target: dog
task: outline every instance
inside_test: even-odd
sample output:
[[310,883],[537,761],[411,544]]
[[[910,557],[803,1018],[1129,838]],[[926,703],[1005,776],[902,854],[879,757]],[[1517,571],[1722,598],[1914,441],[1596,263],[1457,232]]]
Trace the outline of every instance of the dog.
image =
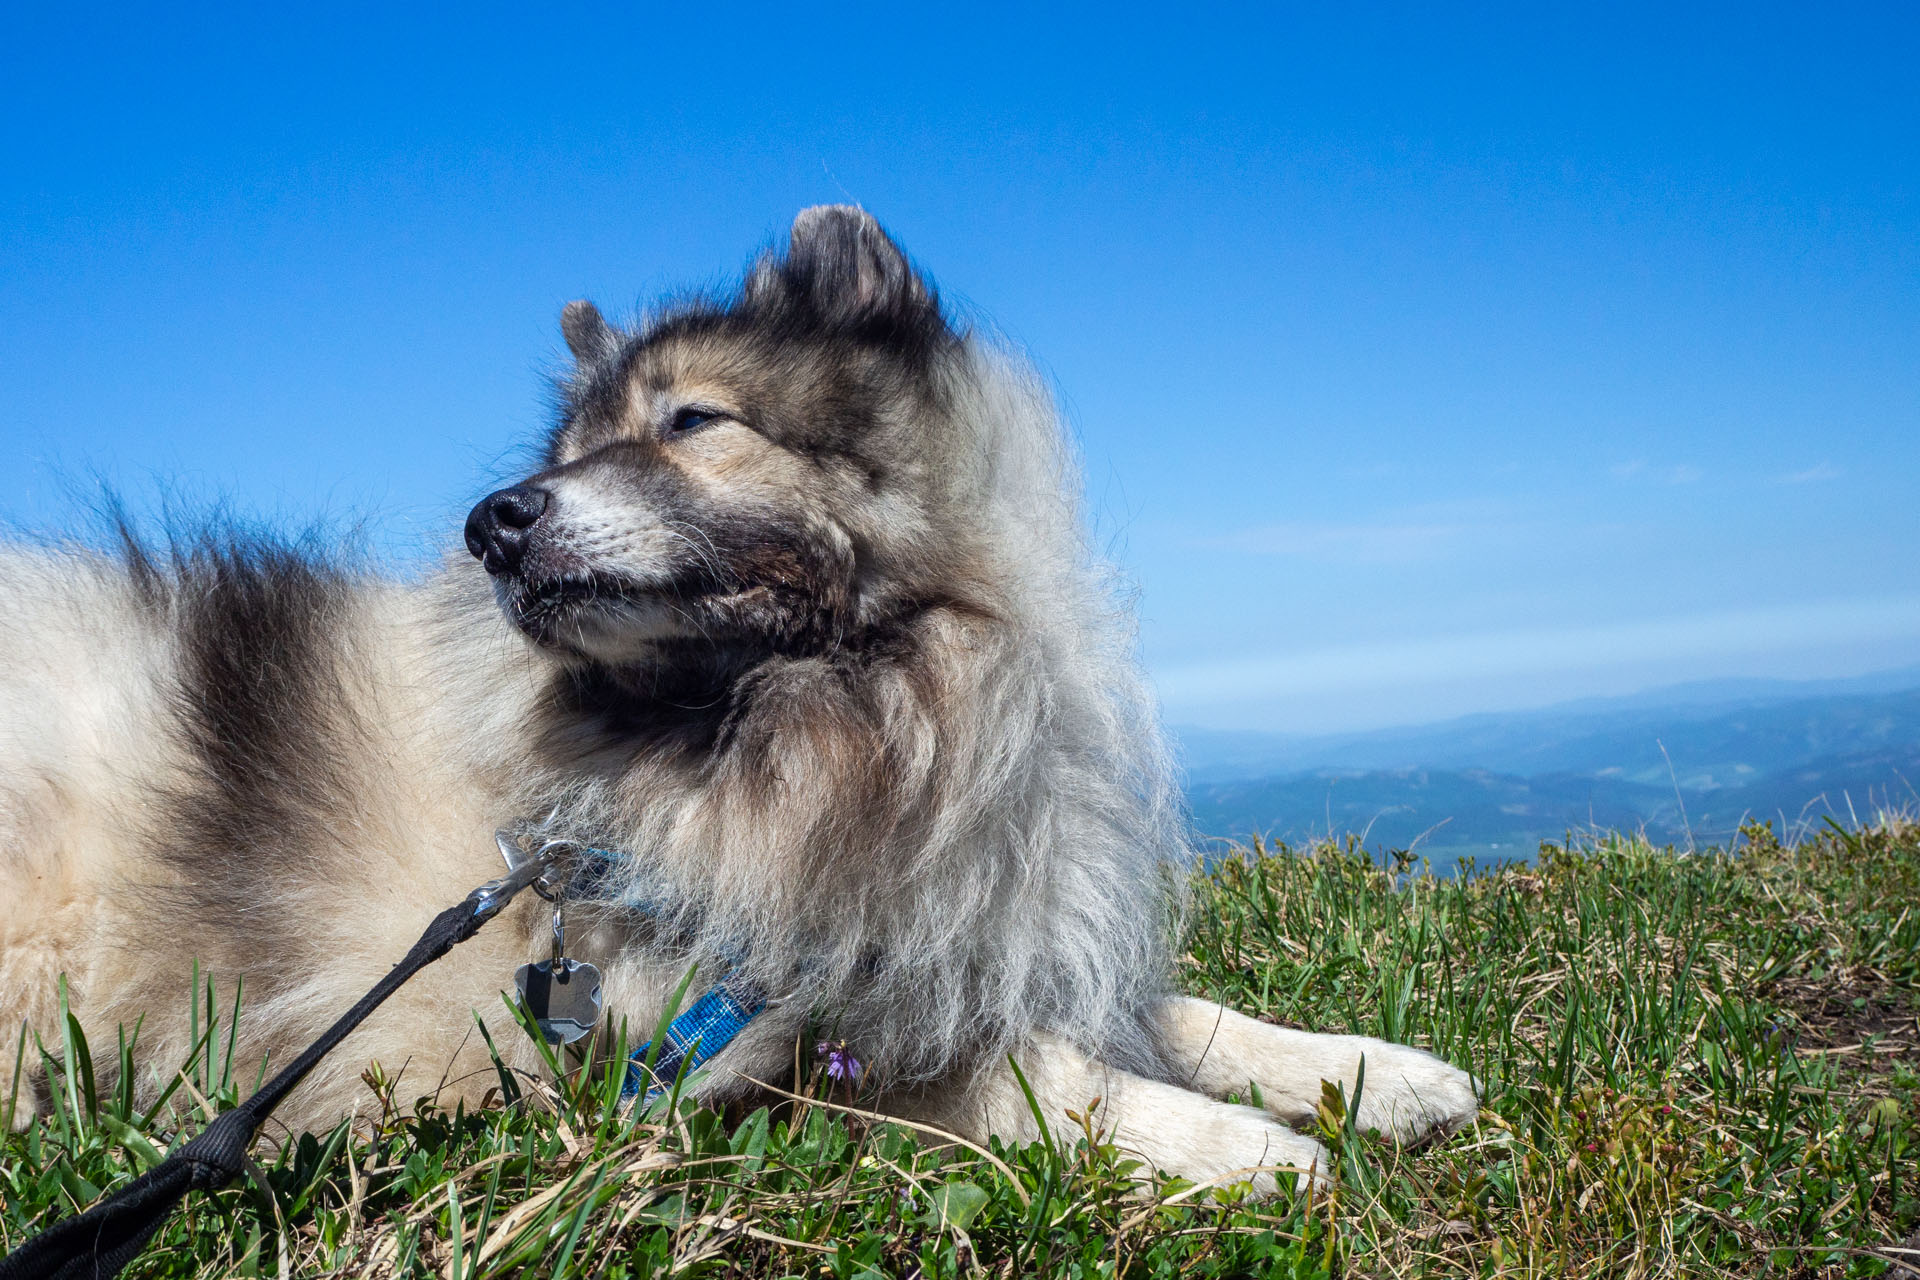
[[[481,500],[437,570],[400,581],[315,547],[233,527],[173,532],[157,547],[122,529],[119,547],[14,546],[0,563],[0,1018],[54,1041],[61,996],[96,1043],[136,1024],[142,1090],[153,1091],[189,1053],[191,972],[244,1000],[235,1061],[285,1063],[386,971],[436,910],[500,869],[494,832],[520,818],[612,853],[596,880],[564,902],[567,952],[599,967],[608,1025],[650,1030],[690,969],[753,984],[767,1006],[690,1081],[699,1101],[721,1106],[791,1076],[798,1046],[823,1033],[842,1047],[875,1111],[973,1140],[1036,1141],[1043,1121],[1090,1105],[1109,1140],[1165,1173],[1276,1188],[1281,1177],[1325,1174],[1327,1153],[1305,1133],[1327,1081],[1364,1086],[1356,1122],[1403,1141],[1460,1128],[1478,1113],[1474,1078],[1428,1053],[1367,1038],[1282,1029],[1173,990],[1170,956],[1192,858],[1171,764],[1114,575],[1091,549],[1077,504],[1076,465],[1048,390],[1008,345],[951,317],[932,285],[869,214],[849,206],[806,209],[729,294],[678,299],[622,329],[585,301],[561,314],[571,365],[557,380],[557,416],[537,472]],[[377,1060],[402,1096],[479,1103],[497,1079],[494,1049],[516,1070],[541,1068],[530,1037],[475,1035],[475,1015],[500,1025],[515,969],[551,955],[550,909],[530,896],[393,996],[281,1109],[291,1128],[327,1126],[368,1103],[362,1068]]]

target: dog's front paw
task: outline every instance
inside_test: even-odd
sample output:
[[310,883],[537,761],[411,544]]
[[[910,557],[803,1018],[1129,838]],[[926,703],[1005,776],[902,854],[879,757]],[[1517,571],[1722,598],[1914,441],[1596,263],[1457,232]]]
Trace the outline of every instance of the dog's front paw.
[[1355,1124],[1403,1142],[1463,1128],[1478,1115],[1477,1083],[1471,1075],[1424,1051],[1364,1036],[1317,1033],[1267,1024],[1208,1001],[1176,996],[1161,1006],[1162,1025],[1173,1064],[1187,1086],[1216,1098],[1253,1092],[1268,1112],[1295,1126],[1312,1126],[1327,1082],[1337,1084],[1349,1099],[1359,1098]]
[[1326,1149],[1316,1140],[1277,1123],[1256,1109],[1208,1102],[1206,1116],[1191,1118],[1186,1134],[1159,1154],[1158,1164],[1167,1171],[1197,1181],[1214,1181],[1222,1185],[1249,1180],[1256,1195],[1272,1196],[1280,1186],[1329,1185],[1331,1163]]
[[1478,1114],[1479,1091],[1475,1077],[1428,1052],[1407,1046],[1369,1039],[1360,1046],[1364,1068],[1355,1123],[1360,1131],[1375,1130],[1403,1144],[1431,1135],[1449,1135],[1469,1125]]

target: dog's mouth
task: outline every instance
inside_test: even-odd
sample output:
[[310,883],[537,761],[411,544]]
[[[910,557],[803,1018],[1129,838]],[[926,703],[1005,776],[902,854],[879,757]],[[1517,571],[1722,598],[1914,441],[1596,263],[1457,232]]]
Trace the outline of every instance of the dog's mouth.
[[543,645],[565,645],[589,628],[597,632],[637,614],[670,612],[671,590],[614,575],[599,573],[575,573],[537,579],[496,579],[496,590],[507,616],[527,637]]
[[543,647],[601,658],[636,657],[654,642],[703,630],[696,619],[703,606],[747,594],[734,585],[720,583],[701,573],[686,573],[667,580],[649,582],[607,572],[573,572],[541,578],[495,578],[496,593],[505,614],[524,635]]
[[550,642],[563,624],[582,613],[630,599],[636,592],[633,584],[618,584],[596,577],[562,577],[534,583],[515,583],[502,593],[510,597],[503,602],[510,618],[530,638],[543,643]]

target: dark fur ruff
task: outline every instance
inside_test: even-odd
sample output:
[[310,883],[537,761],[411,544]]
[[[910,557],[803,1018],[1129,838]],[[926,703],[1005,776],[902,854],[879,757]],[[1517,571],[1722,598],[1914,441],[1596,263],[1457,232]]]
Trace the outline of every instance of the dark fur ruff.
[[[686,966],[746,945],[755,977],[777,996],[767,1035],[740,1050],[739,1070],[771,1075],[810,1016],[833,1028],[885,1085],[929,1080],[1000,1058],[1036,1028],[1057,1032],[1116,1067],[1163,1076],[1148,1011],[1167,988],[1166,951],[1187,854],[1153,708],[1134,664],[1126,612],[1086,539],[1073,497],[1073,465],[1049,397],[1016,357],[945,320],[935,294],[869,216],[842,208],[803,213],[786,254],[767,254],[733,297],[677,304],[626,333],[584,304],[569,306],[562,327],[576,359],[539,475],[556,503],[524,570],[491,583],[469,562],[415,588],[382,584],[280,546],[207,544],[163,562],[136,549],[127,558],[147,617],[179,646],[171,719],[186,767],[167,787],[149,834],[188,938],[237,930],[249,940],[207,943],[270,1004],[331,951],[286,904],[327,904],[326,867],[351,861],[375,772],[407,757],[381,628],[420,619],[402,639],[432,687],[432,750],[491,807],[486,823],[528,814],[632,857],[574,928],[583,955],[604,965],[615,1013],[642,1028]],[[688,398],[724,411],[724,426],[677,438],[665,420]],[[671,919],[646,923],[616,905],[629,894],[672,904]],[[435,892],[449,903],[470,885],[447,882]]]

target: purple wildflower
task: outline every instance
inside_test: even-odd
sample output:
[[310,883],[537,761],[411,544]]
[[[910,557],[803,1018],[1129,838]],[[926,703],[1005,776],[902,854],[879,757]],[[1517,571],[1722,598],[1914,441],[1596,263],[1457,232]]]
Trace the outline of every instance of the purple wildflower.
[[816,1046],[817,1055],[826,1058],[826,1074],[833,1080],[857,1083],[864,1069],[844,1042],[822,1040]]

